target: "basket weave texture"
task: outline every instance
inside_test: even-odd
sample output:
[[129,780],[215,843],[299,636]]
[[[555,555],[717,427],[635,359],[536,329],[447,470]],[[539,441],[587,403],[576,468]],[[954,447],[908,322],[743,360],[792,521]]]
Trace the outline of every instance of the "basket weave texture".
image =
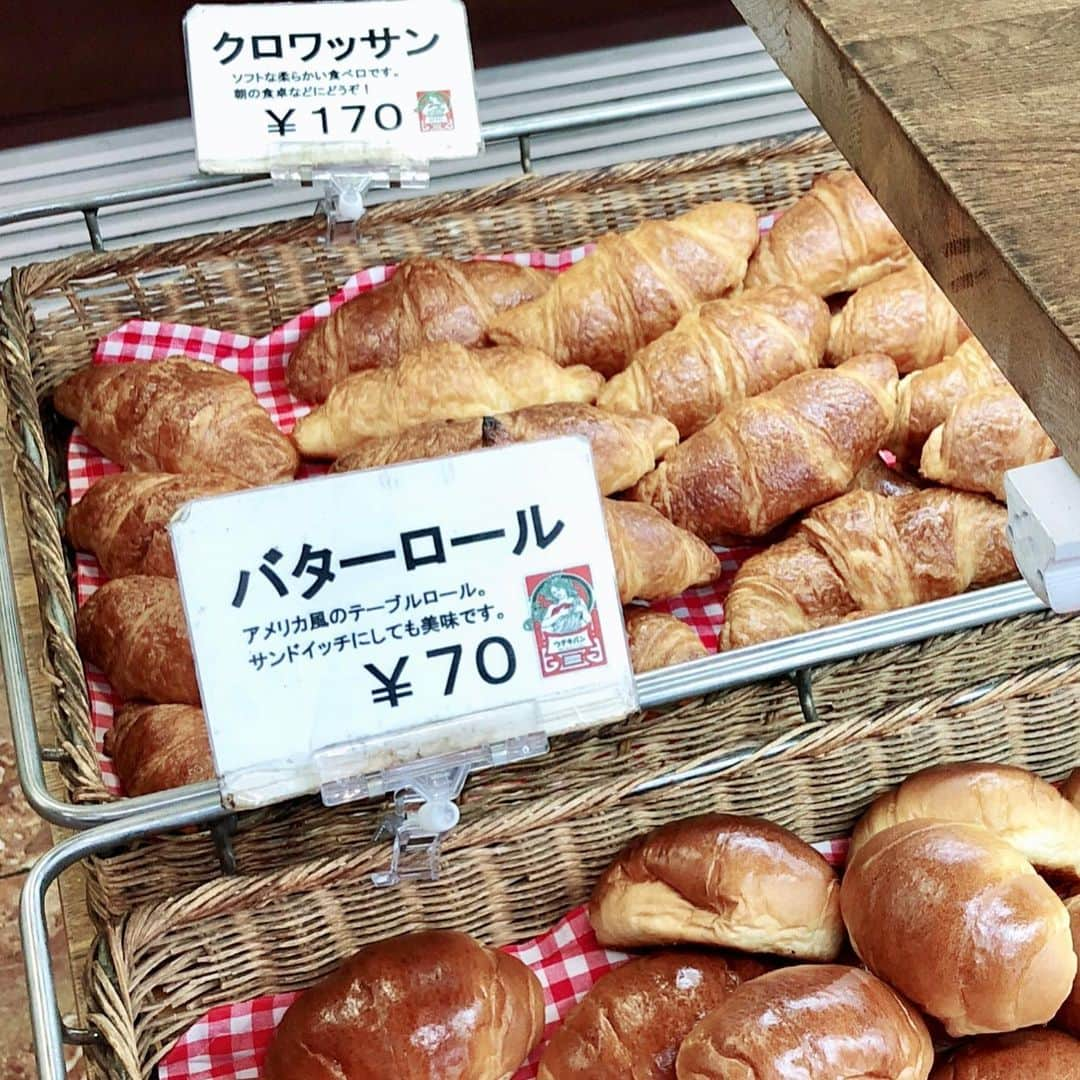
[[73,638],[72,554],[59,531],[68,505],[64,453],[70,425],[54,413],[47,397],[60,381],[91,361],[99,338],[130,318],[194,324],[258,337],[330,294],[356,269],[420,254],[467,256],[508,251],[559,250],[590,241],[607,231],[629,229],[644,219],[677,215],[701,203],[721,198],[747,200],[765,212],[791,204],[817,173],[843,164],[826,137],[813,135],[545,178],[529,176],[470,191],[384,204],[370,210],[358,224],[356,244],[328,245],[322,241],[324,223],[315,218],[104,253],[79,255],[61,261],[17,269],[5,287],[1,310],[0,369],[26,533],[36,582],[44,639],[43,665],[54,686],[51,711],[57,739],[66,756],[60,770],[70,799],[77,804],[111,799],[100,775],[82,666]]
[[[497,945],[535,935],[584,898],[599,870],[629,835],[674,817],[713,808],[767,815],[814,841],[842,835],[875,792],[920,767],[952,758],[1012,761],[1056,779],[1076,763],[1080,741],[1080,622],[1040,613],[822,667],[813,674],[816,716],[806,716],[792,681],[780,679],[685,702],[656,714],[558,740],[547,759],[475,777],[464,795],[462,825],[447,839],[447,875],[435,885],[375,891],[366,875],[386,865],[387,846],[370,841],[384,807],[367,803],[332,812],[310,799],[240,817],[231,843],[237,873],[223,877],[215,841],[207,830],[159,837],[89,864],[90,909],[102,932],[86,976],[92,1022],[108,1044],[90,1051],[93,1076],[144,1077],[182,1031],[213,1005],[308,985],[363,942],[419,926],[456,926]],[[259,336],[330,293],[357,268],[422,253],[455,255],[572,247],[650,217],[670,216],[717,197],[748,200],[764,213],[790,205],[818,173],[843,164],[826,138],[811,136],[549,178],[528,177],[478,190],[379,206],[361,220],[355,245],[326,246],[316,219],[69,259],[16,271],[4,290],[0,363],[25,529],[32,557],[44,640],[42,663],[52,687],[49,716],[38,720],[68,753],[61,774],[73,803],[110,799],[99,774],[82,667],[73,639],[72,554],[60,536],[67,504],[63,454],[69,428],[53,414],[47,396],[60,379],[89,362],[99,337],[130,317],[192,323]],[[724,768],[672,785],[660,780],[719,760]]]
[[[191,1024],[212,1006],[310,986],[364,943],[421,927],[453,927],[497,946],[540,934],[585,898],[607,861],[635,834],[678,817],[713,810],[769,817],[814,842],[846,835],[872,796],[918,769],[951,760],[1001,761],[1028,767],[1051,779],[1060,779],[1080,760],[1080,685],[1072,659],[985,682],[977,691],[966,685],[905,702],[869,720],[864,716],[813,725],[787,711],[761,716],[758,708],[776,703],[779,686],[758,694],[750,689],[678,706],[659,721],[669,746],[680,734],[684,758],[643,767],[630,746],[621,757],[617,741],[608,747],[607,768],[584,769],[541,787],[535,778],[501,776],[502,799],[472,800],[459,829],[448,837],[444,876],[436,883],[377,890],[366,875],[386,864],[385,844],[359,843],[323,858],[273,871],[221,878],[170,899],[142,903],[105,925],[86,973],[90,1020],[107,1041],[89,1052],[90,1076],[129,1079],[152,1076],[152,1068]],[[729,762],[705,775],[663,784],[673,768],[688,771],[717,756]]]

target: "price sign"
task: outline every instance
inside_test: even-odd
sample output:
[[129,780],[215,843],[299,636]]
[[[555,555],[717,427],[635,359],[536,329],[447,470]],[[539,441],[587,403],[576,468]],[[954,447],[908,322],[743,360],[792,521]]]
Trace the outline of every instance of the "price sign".
[[357,776],[532,733],[553,734],[623,717],[636,703],[613,563],[587,440],[569,437],[363,472],[347,473],[195,501],[181,511],[170,528],[215,762],[228,801],[237,806],[255,806],[320,787],[316,756],[329,748],[347,747]]
[[462,0],[353,0],[349,2],[198,5],[189,10],[184,23],[192,112],[200,170],[213,173],[284,172],[312,166],[401,166],[476,155],[482,147],[467,19]]

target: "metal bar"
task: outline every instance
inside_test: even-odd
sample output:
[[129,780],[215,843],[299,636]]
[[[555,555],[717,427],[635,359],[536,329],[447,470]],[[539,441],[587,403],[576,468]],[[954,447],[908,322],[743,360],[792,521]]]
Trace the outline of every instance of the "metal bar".
[[[29,994],[34,1046],[41,1080],[66,1080],[63,1046],[66,1034],[95,1039],[98,1032],[69,1032],[58,1012],[56,989],[49,955],[45,905],[46,892],[59,874],[81,860],[150,834],[197,825],[210,825],[214,831],[229,831],[231,815],[214,795],[164,816],[150,809],[124,820],[103,824],[64,841],[41,858],[30,871],[21,896],[20,923]],[[960,606],[953,603],[951,611],[937,615],[937,633],[966,628],[993,619],[1043,609],[1042,603],[1020,583],[984,592],[997,594],[992,599],[972,593],[971,603]],[[799,738],[792,736],[765,748],[747,744],[686,771],[668,774],[639,784],[629,794],[633,796],[728,770],[757,755],[763,760],[780,756],[797,744]],[[851,627],[839,627],[802,636],[814,646],[800,654],[838,660],[850,646],[846,634],[836,633]],[[871,640],[880,640],[885,625],[897,622],[895,614],[859,621]],[[795,673],[801,696],[809,691],[809,669],[803,666]],[[913,641],[928,635],[908,625],[903,628]],[[815,710],[807,711],[803,705],[807,721],[818,723]],[[739,661],[754,650],[746,649],[730,658]],[[639,686],[651,680],[646,676],[638,679]],[[972,692],[983,692],[990,683]],[[707,664],[706,660],[685,669]]]
[[0,226],[70,213],[82,213],[127,203],[147,201],[152,199],[250,183],[268,179],[268,175],[221,176],[200,175],[164,183],[117,191],[96,196],[89,196],[18,208],[0,213]]
[[[29,995],[34,1048],[41,1080],[66,1080],[63,1044],[63,1023],[59,1013],[55,984],[50,960],[45,901],[49,887],[63,871],[87,856],[106,851],[133,840],[162,830],[162,816],[157,810],[147,810],[121,821],[113,821],[67,839],[40,858],[28,874],[20,899],[20,927]],[[214,791],[185,807],[173,810],[165,827],[182,828],[214,821],[228,814]]]
[[20,630],[14,576],[10,557],[5,512],[0,504],[0,659],[3,663],[5,688],[19,779],[28,802],[39,815],[52,823],[68,829],[81,829],[123,818],[142,811],[164,814],[182,812],[188,805],[201,805],[208,796],[220,801],[217,785],[211,782],[163,793],[100,804],[74,805],[55,798],[49,790],[44,771],[43,756],[34,715],[27,663]]
[[[790,92],[791,85],[785,76],[776,72],[733,79],[709,87],[661,92],[638,98],[628,98],[599,105],[579,106],[484,124],[481,130],[485,143],[503,142],[544,134],[661,114],[666,112],[702,108],[770,94]],[[251,174],[240,176],[221,176],[199,175],[174,181],[98,195],[62,200],[0,212],[0,227],[12,224],[72,213],[86,214],[108,207],[268,180],[268,174]]]
[[640,676],[637,681],[641,708],[648,708],[776,677],[786,676],[795,671],[949,633],[1046,609],[1045,605],[1024,582],[1016,582],[812,632],[741,649]]
[[774,72],[730,80],[710,86],[660,92],[641,98],[630,97],[603,104],[586,105],[484,124],[481,131],[485,142],[495,142],[527,135],[538,135],[655,115],[728,103],[746,98],[791,91],[791,84],[782,73]]
[[91,242],[92,249],[96,252],[105,251],[103,239],[100,228],[98,208],[84,209],[83,214]]

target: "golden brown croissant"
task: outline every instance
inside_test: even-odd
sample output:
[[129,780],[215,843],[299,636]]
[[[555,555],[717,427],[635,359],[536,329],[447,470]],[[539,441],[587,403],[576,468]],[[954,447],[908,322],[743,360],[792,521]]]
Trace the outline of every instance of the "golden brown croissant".
[[971,587],[997,583],[1018,576],[1006,536],[1006,511],[985,497],[942,489],[931,489],[914,494],[891,498],[857,490],[810,511],[793,535],[747,560],[738,571],[726,602],[722,644],[727,650],[835,624],[852,617],[892,610],[957,594]]
[[491,321],[497,313],[543,295],[554,281],[554,273],[498,261],[479,260],[462,262],[453,259],[420,257],[403,261],[389,283],[347,301],[300,341],[289,358],[286,381],[291,393],[307,401],[322,402],[334,385],[352,372],[396,363],[400,356],[431,343],[449,341],[472,347],[481,344]]
[[453,343],[442,343],[405,355],[395,367],[356,372],[333,388],[324,404],[299,420],[292,435],[303,456],[314,458],[336,458],[366,437],[393,434],[425,421],[444,419],[465,419],[546,402],[593,402],[603,380],[597,373],[584,366],[562,368],[537,349],[507,347],[471,350]]
[[745,284],[750,287],[780,283],[799,284],[824,297],[859,288],[900,268],[911,255],[905,242],[858,177],[847,169],[817,177],[809,191],[784,213],[762,239],[748,269]]
[[653,505],[672,521],[712,544],[732,536],[762,537],[797,512],[845,492],[859,471],[876,455],[891,430],[895,413],[897,377],[893,361],[881,355],[866,355],[832,369],[813,370],[793,377],[779,386],[720,414],[714,421],[670,452],[657,468],[632,488],[631,497]]
[[586,404],[557,403],[525,407],[508,413],[459,421],[435,421],[409,428],[397,435],[366,439],[336,460],[331,472],[368,469],[405,461],[444,456],[482,448],[570,435],[582,435],[590,440],[598,482],[603,495],[626,489],[653,468],[657,460],[678,442],[678,433],[672,424],[660,417],[643,414],[621,415]]
[[703,658],[709,654],[695,630],[672,615],[641,608],[626,609],[625,620],[632,668],[635,673],[639,674]]
[[78,424],[89,443],[115,463],[140,471],[180,473],[219,469],[257,486],[292,479],[299,465],[296,450],[289,438],[281,433],[257,400],[247,380],[216,365],[181,357],[171,357],[157,362],[93,365],[82,369],[58,386],[54,394],[55,409]]
[[104,750],[112,759],[117,774],[127,795],[134,796],[166,790],[214,778],[215,773],[207,728],[202,710],[194,706],[175,704],[154,705],[135,702],[123,705],[116,714],[113,725],[105,734]]
[[1049,459],[1057,455],[1058,451],[1022,398],[1010,385],[983,390],[962,399],[953,408],[944,422],[932,431],[922,451],[920,471],[929,479],[965,490],[990,493],[1003,502],[1005,498],[1004,477],[1007,470]]
[[759,238],[755,209],[743,203],[721,202],[701,206],[669,221],[648,220],[627,233],[602,236],[593,253],[561,274],[546,295],[495,317],[488,334],[497,344],[537,347],[564,365],[584,363],[608,376],[623,369],[635,351],[671,328],[696,304],[717,297],[743,282],[748,260]]
[[673,421],[684,439],[701,428],[722,410],[769,389],[797,373],[819,367],[830,326],[828,307],[820,298],[804,289],[777,285],[705,303],[682,317],[677,326],[637,352],[627,368],[613,377],[601,391],[597,403],[614,410],[652,412]]
[[925,489],[928,485],[920,478],[890,467],[883,462],[879,456],[875,456],[856,476],[849,490],[863,490],[889,497],[911,494]]
[[653,600],[676,596],[693,586],[705,584],[715,579],[721,568],[720,560],[707,545],[692,534],[675,526],[652,507],[639,503],[604,499],[604,508],[608,537],[613,556],[621,600],[624,604],[634,599]]
[[175,577],[176,573],[167,525],[177,510],[189,501],[211,495],[243,490],[246,486],[243,481],[226,473],[209,470],[200,475],[126,472],[103,477],[70,509],[66,524],[67,535],[76,549],[94,554],[108,578],[140,575]]
[[834,364],[868,351],[882,352],[893,358],[901,374],[928,367],[951,355],[971,334],[966,325],[932,278],[917,260],[912,259],[905,267],[858,289],[841,310],[832,317],[827,353],[828,361]]
[[200,696],[178,583],[175,579],[147,576],[132,576],[112,580],[96,590],[77,613],[77,633],[79,652],[90,662],[103,670],[116,693],[125,699],[140,699],[157,703],[200,704]]
[[965,397],[979,390],[997,386],[1008,386],[1007,381],[977,339],[969,337],[952,356],[927,369],[913,372],[901,380],[898,391],[897,421],[889,447],[900,461],[918,463],[923,446],[933,429],[944,421],[955,404]]

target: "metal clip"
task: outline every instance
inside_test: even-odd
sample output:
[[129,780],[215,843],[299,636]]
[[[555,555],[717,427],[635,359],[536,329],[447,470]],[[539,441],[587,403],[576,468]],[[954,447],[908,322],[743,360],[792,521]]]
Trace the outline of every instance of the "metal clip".
[[819,726],[822,722],[814,699],[812,682],[813,668],[801,668],[793,673],[792,678],[797,690],[800,705],[804,718],[808,724]]
[[234,813],[212,823],[209,830],[217,852],[222,873],[227,876],[233,876],[238,873],[236,857],[232,839],[237,830],[238,818]]
[[431,177],[425,167],[374,167],[361,172],[325,170],[312,171],[306,180],[324,183],[324,191],[316,210],[324,215],[327,223],[326,242],[331,243],[355,239],[356,223],[366,212],[365,197],[369,191],[387,189],[422,189],[428,186]]

